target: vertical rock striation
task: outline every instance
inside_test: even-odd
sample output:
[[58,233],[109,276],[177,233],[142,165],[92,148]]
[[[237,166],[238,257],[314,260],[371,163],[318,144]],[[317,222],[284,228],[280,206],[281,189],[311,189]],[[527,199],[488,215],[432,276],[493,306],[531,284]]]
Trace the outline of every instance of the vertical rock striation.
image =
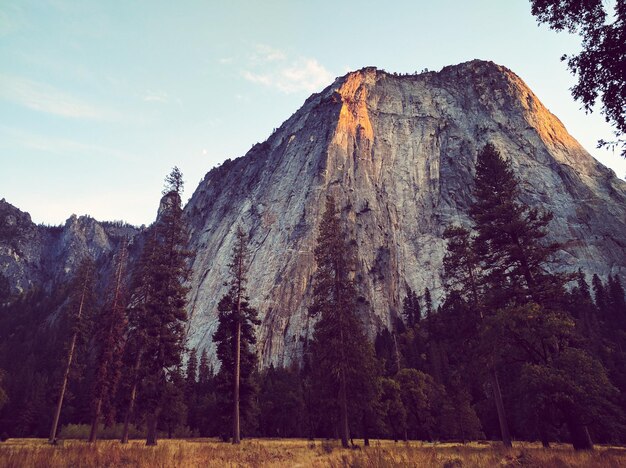
[[440,275],[445,246],[441,233],[449,223],[467,224],[476,154],[485,143],[491,142],[510,160],[521,183],[523,202],[553,211],[550,239],[565,242],[554,268],[626,276],[626,184],[590,156],[513,72],[490,62],[474,61],[419,75],[397,76],[369,67],[339,78],[321,93],[311,96],[302,107],[263,143],[254,146],[246,155],[208,172],[185,209],[191,224],[191,249],[195,251],[190,287],[190,345],[214,350],[210,339],[216,327],[216,304],[225,291],[224,280],[238,224],[250,233],[252,261],[249,277],[249,292],[253,305],[259,309],[262,322],[259,332],[258,352],[263,364],[285,364],[300,357],[303,342],[313,329],[307,311],[311,294],[310,282],[315,266],[313,250],[326,194],[334,194],[359,253],[356,277],[360,292],[359,303],[363,319],[372,334],[398,314],[407,286],[421,293],[428,286],[436,298],[442,295]]

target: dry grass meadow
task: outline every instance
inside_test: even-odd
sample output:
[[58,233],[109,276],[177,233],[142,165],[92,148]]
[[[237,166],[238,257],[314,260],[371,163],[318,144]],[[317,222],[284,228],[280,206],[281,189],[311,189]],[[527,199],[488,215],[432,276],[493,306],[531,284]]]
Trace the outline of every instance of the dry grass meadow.
[[278,467],[374,467],[405,466],[458,468],[463,467],[616,467],[626,467],[626,448],[599,447],[592,453],[576,453],[569,446],[559,445],[547,450],[541,448],[539,444],[516,443],[514,449],[506,450],[493,444],[430,444],[417,442],[405,443],[394,443],[390,441],[372,441],[372,446],[355,449],[341,449],[337,442],[324,441],[256,439],[244,440],[239,447],[209,439],[160,440],[157,447],[146,447],[143,441],[132,441],[127,445],[122,445],[117,441],[99,441],[94,446],[78,440],[67,440],[60,446],[50,446],[44,439],[10,439],[0,445],[0,467],[225,467],[236,466],[255,467],[259,466]]

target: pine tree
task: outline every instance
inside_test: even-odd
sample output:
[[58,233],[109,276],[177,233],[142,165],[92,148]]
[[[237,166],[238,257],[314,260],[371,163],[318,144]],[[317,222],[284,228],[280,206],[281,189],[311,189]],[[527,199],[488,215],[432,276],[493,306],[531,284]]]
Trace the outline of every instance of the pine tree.
[[150,228],[138,261],[133,270],[131,280],[132,293],[128,307],[129,330],[127,343],[125,348],[126,372],[129,383],[129,390],[128,401],[125,414],[121,443],[128,443],[129,428],[131,419],[135,416],[135,412],[138,392],[143,372],[142,366],[147,338],[147,331],[144,325],[149,312],[148,305],[152,302],[154,284],[151,278],[151,273],[156,263],[157,245],[155,229]]
[[197,350],[193,347],[189,353],[186,369],[186,374],[184,378],[184,392],[187,409],[187,425],[192,429],[197,428],[198,398],[198,371]]
[[72,282],[67,310],[71,327],[71,334],[67,350],[67,356],[65,360],[65,367],[60,388],[49,439],[50,443],[55,444],[56,440],[58,424],[65,395],[72,368],[75,361],[75,353],[78,345],[81,340],[86,340],[87,328],[94,300],[93,293],[95,278],[94,264],[90,257],[86,257],[78,267]]
[[421,311],[420,307],[419,300],[416,294],[411,288],[407,288],[407,295],[403,301],[403,308],[402,313],[405,318],[406,323],[409,328],[413,328],[420,321],[421,317]]
[[185,398],[185,387],[186,381],[179,366],[168,373],[166,385],[164,391],[161,419],[167,431],[169,440],[173,438],[175,430],[183,426],[188,416],[188,408],[189,400]]
[[616,326],[626,331],[626,304],[625,293],[620,278],[616,275],[609,275],[608,282],[608,304],[607,304],[612,323]]
[[425,288],[424,299],[424,300],[426,307],[426,316],[427,318],[432,316],[433,310],[432,300],[431,295],[429,288]]
[[580,269],[576,275],[576,284],[573,288],[569,296],[569,302],[568,309],[580,328],[581,334],[589,340],[590,350],[597,354],[600,346],[599,336],[600,330],[599,331],[598,310],[592,299],[590,289],[583,273]]
[[97,435],[98,425],[101,414],[105,414],[105,421],[108,425],[113,422],[113,415],[114,407],[113,400],[121,373],[122,355],[124,348],[127,323],[124,278],[128,254],[127,249],[127,240],[123,239],[116,257],[112,289],[109,300],[101,312],[96,329],[95,338],[97,350],[96,367],[96,374],[92,392],[93,396],[92,410],[93,414],[89,442],[95,442]]
[[[503,159],[495,148],[488,143],[478,155],[475,183],[476,201],[470,211],[478,235],[475,242],[484,275],[490,313],[484,329],[484,342],[499,354],[514,353],[526,360],[527,365],[542,370],[536,375],[543,375],[548,382],[551,376],[564,370],[559,368],[559,362],[571,362],[565,357],[578,353],[592,359],[582,351],[571,348],[573,319],[564,311],[566,296],[564,286],[567,276],[548,272],[547,266],[559,244],[546,244],[545,239],[552,214],[535,208],[530,208],[519,201],[519,188],[509,162]],[[569,399],[555,401],[556,393],[551,401],[558,406],[567,425],[575,449],[594,449],[583,414],[591,403],[580,400],[577,394],[568,395]],[[579,380],[588,382],[590,389],[595,374],[605,372],[599,363],[588,366],[589,374],[578,375]],[[608,397],[609,389],[604,393],[599,391],[596,402]],[[542,403],[538,403],[538,411],[544,410]],[[568,366],[565,371],[575,371]],[[551,400],[544,397],[543,402]]]
[[132,376],[131,393],[122,440],[126,442],[128,422],[134,411],[135,401],[140,390],[147,421],[146,445],[156,445],[156,430],[165,395],[168,375],[180,366],[184,343],[184,325],[187,319],[185,308],[188,289],[183,285],[188,275],[186,261],[190,254],[184,249],[187,242],[187,230],[182,207],[181,193],[183,188],[182,173],[175,167],[166,178],[157,221],[150,228],[141,258],[134,273],[133,288],[129,311],[131,342],[129,349],[134,355],[134,363],[130,372]]
[[[608,299],[606,290],[601,280],[596,273],[592,278],[592,286],[594,293],[594,301],[597,307],[601,314],[605,315],[607,312]],[[603,317],[606,318],[606,316]]]
[[201,388],[207,385],[212,377],[213,377],[213,373],[209,363],[208,357],[206,349],[203,349],[201,356],[199,365],[198,370],[198,382]]
[[197,372],[198,368],[197,355],[197,351],[194,347],[193,349],[191,349],[187,363],[186,374],[186,381],[185,385],[186,389],[186,394],[188,399],[192,398],[193,394],[195,393],[195,389],[197,385]]
[[[471,206],[470,214],[478,234],[475,243],[487,276],[486,281],[493,292],[492,305],[496,307],[514,301],[520,304],[531,300],[545,307],[557,308],[561,306],[563,286],[567,278],[561,275],[547,273],[545,267],[560,245],[556,243],[546,244],[544,240],[547,234],[547,226],[553,216],[551,212],[529,207],[519,202],[519,188],[510,163],[504,159],[493,145],[487,144],[478,154],[475,182],[476,202]],[[498,297],[498,292],[505,292],[505,297]]]
[[356,257],[353,246],[348,240],[336,210],[334,199],[329,196],[326,201],[325,211],[322,217],[315,253],[317,268],[313,277],[313,299],[309,312],[318,318],[314,328],[312,347],[314,382],[318,390],[338,418],[338,430],[343,446],[347,448],[350,436],[349,427],[349,401],[365,406],[369,402],[358,399],[371,394],[366,383],[372,379],[371,371],[373,359],[373,350],[365,335],[362,324],[356,314],[356,304],[357,292],[351,277]]
[[217,346],[217,356],[221,363],[221,367],[217,377],[219,385],[226,391],[226,387],[230,387],[231,393],[232,414],[231,418],[232,428],[232,444],[240,444],[241,420],[241,402],[246,412],[249,412],[256,389],[253,379],[253,374],[256,368],[256,355],[254,348],[256,341],[254,326],[259,324],[256,309],[250,306],[246,291],[249,256],[246,235],[241,227],[237,227],[235,244],[229,266],[230,272],[229,291],[218,303],[218,328],[213,336],[213,340]]
[[[473,312],[478,314],[480,321],[485,318],[485,274],[480,264],[481,259],[476,246],[476,242],[468,230],[460,227],[448,227],[444,233],[444,237],[448,240],[447,252],[444,258],[444,276],[449,298],[455,297],[451,293],[456,294],[456,298],[468,304]],[[487,351],[486,355],[490,381],[496,408],[502,441],[505,447],[512,447],[512,443],[495,360],[492,352]]]

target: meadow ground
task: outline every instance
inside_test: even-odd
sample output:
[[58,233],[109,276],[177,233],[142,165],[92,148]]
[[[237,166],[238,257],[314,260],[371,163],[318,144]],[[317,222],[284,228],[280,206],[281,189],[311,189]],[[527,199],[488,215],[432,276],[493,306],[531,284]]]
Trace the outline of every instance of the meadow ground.
[[65,440],[61,446],[50,446],[44,439],[10,439],[0,445],[0,467],[116,467],[120,466],[145,467],[220,467],[241,466],[252,467],[260,466],[279,467],[373,467],[406,466],[459,468],[464,467],[615,467],[626,467],[626,449],[615,447],[598,447],[594,452],[574,452],[569,446],[559,445],[547,450],[534,443],[516,443],[513,449],[506,450],[496,444],[434,444],[415,442],[372,441],[370,447],[361,447],[357,449],[343,449],[334,441],[315,441],[283,439],[245,439],[239,447],[211,439],[160,440],[157,447],[146,447],[143,441],[132,441],[127,445],[122,445],[117,441],[99,441],[94,446],[78,440]]

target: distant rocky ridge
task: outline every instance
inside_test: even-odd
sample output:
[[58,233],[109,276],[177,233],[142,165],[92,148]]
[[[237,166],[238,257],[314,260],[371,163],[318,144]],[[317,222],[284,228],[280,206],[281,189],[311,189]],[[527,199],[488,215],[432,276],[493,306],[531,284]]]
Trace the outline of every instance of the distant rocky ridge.
[[132,239],[141,230],[132,226],[118,222],[99,222],[88,216],[79,216],[73,215],[61,226],[46,226],[33,223],[29,214],[21,211],[3,199],[0,202],[0,274],[9,279],[12,294],[21,294],[35,288],[48,290],[56,284],[65,282],[71,277],[82,258],[88,255],[93,258],[101,260],[102,267],[106,267],[108,257],[118,246],[121,239],[125,237]]
[[[207,348],[215,355],[211,337],[216,327],[216,304],[225,291],[224,282],[237,224],[250,233],[251,261],[248,292],[263,321],[258,330],[258,350],[262,364],[285,364],[300,357],[304,340],[311,334],[313,322],[307,314],[315,265],[313,252],[325,196],[332,193],[358,249],[359,312],[372,335],[399,313],[408,286],[420,294],[428,286],[436,299],[442,297],[441,267],[446,245],[441,236],[448,223],[467,224],[476,154],[485,143],[492,142],[511,163],[521,183],[523,202],[553,211],[550,239],[565,242],[553,267],[559,270],[582,270],[589,274],[626,276],[626,184],[590,156],[512,71],[490,62],[474,61],[418,75],[399,76],[369,67],[342,76],[320,93],[314,95],[262,144],[255,145],[244,157],[228,161],[206,174],[185,209],[190,226],[189,247],[193,252],[189,302],[189,346]],[[98,257],[110,251],[123,235],[135,235],[140,230],[99,223],[88,217],[70,218],[62,228],[35,227],[29,216],[4,202],[0,203],[1,226],[17,226],[13,237],[0,233],[0,272],[9,278],[16,292],[64,275],[87,250]]]

